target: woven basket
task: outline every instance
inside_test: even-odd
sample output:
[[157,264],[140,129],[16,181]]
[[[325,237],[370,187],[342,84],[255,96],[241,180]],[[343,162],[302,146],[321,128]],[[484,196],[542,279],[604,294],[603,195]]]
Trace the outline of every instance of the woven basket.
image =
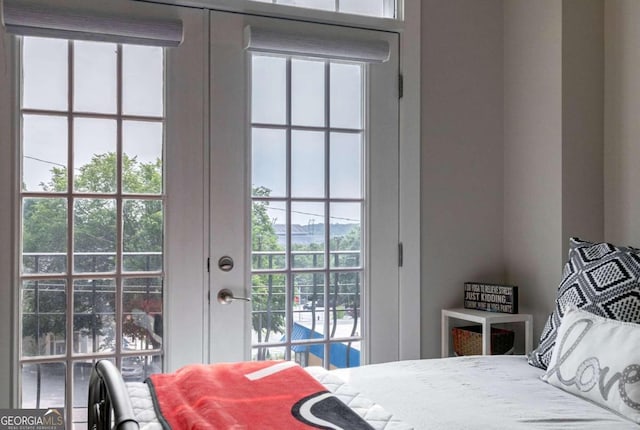
[[[453,339],[453,345],[454,351],[458,356],[467,355],[482,355],[482,326],[466,326],[464,327],[456,327],[452,329]],[[491,328],[491,355],[499,355],[508,354],[513,352],[514,336],[514,332],[510,330],[495,328]]]

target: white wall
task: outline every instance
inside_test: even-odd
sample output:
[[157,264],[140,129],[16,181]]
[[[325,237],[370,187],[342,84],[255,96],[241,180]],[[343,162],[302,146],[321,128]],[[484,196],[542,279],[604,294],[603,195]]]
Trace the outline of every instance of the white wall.
[[444,307],[461,306],[463,282],[473,280],[503,282],[503,162],[503,141],[502,0],[424,0],[422,4],[422,197],[422,357],[439,357],[440,333],[440,310]]
[[640,247],[640,79],[640,3],[636,0],[606,0],[605,5],[605,167],[605,238],[610,242]]
[[509,282],[519,285],[521,311],[534,313],[535,328],[539,330],[540,324],[550,311],[560,277],[562,260],[561,220],[562,200],[562,74],[562,3],[555,0],[510,0],[504,2],[504,155],[505,172],[504,217],[504,247],[506,268]]
[[505,0],[504,28],[505,106],[505,261],[510,282],[521,285],[521,301],[523,310],[533,313],[535,332],[539,333],[553,305],[567,253],[569,237],[577,236],[587,240],[598,241],[603,239],[604,218],[603,161],[603,0],[549,0],[532,2],[527,0]]
[[429,0],[422,3],[422,174],[423,266],[422,301],[423,357],[436,356],[440,308],[461,305],[462,282],[470,279],[512,283],[520,286],[521,311],[533,313],[535,334],[539,334],[555,300],[570,235],[598,241],[604,238],[603,143],[603,0],[598,0]]
[[604,153],[603,149],[604,125],[604,5],[602,0],[563,0],[562,46],[562,141],[562,257],[566,258],[568,251],[568,238],[577,237],[592,241],[604,240]]

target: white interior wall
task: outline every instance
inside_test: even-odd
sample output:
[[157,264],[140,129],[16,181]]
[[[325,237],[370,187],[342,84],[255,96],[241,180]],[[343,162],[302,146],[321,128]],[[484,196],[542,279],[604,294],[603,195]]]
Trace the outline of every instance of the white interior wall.
[[562,256],[565,260],[568,252],[568,238],[577,237],[591,241],[600,241],[604,239],[604,153],[603,149],[604,129],[604,6],[603,0],[563,0],[562,42],[562,244]]
[[503,195],[503,145],[502,0],[424,0],[422,4],[422,83],[422,191],[422,357],[435,357],[440,355],[440,312],[441,308],[461,306],[463,282],[475,280],[503,282]]
[[605,25],[605,80],[605,137],[604,176],[605,198],[605,237],[607,241],[640,247],[640,62],[640,3],[636,0],[607,0],[604,5]]
[[505,166],[504,231],[505,263],[509,281],[519,286],[519,300],[521,311],[534,314],[534,331],[538,333],[545,318],[551,310],[561,272],[562,258],[561,222],[562,198],[561,190],[562,170],[562,84],[561,80],[562,56],[562,3],[555,0],[510,0],[504,2],[504,162]]

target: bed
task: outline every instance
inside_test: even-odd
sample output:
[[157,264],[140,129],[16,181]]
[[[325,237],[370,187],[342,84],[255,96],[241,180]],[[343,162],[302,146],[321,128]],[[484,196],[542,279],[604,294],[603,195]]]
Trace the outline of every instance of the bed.
[[[304,369],[290,362],[247,362],[189,366],[170,374],[153,375],[144,383],[125,383],[112,363],[105,360],[97,363],[92,374],[89,389],[89,429],[105,430],[209,428],[216,429],[296,429],[309,428],[399,430],[484,430],[521,429],[640,430],[640,249],[601,243],[591,243],[572,238],[567,262],[559,288],[555,306],[544,327],[537,348],[528,356],[472,356],[392,362],[329,371],[312,367]],[[192,425],[175,424],[174,418],[187,411],[213,410],[214,414]],[[267,425],[278,409],[293,425]],[[219,415],[228,416],[232,424],[216,424]],[[192,397],[189,407],[177,399]],[[182,380],[195,382],[193,386],[182,387]],[[239,424],[241,414],[249,414],[249,418]],[[252,403],[263,398],[272,403]],[[208,398],[213,399],[216,407],[212,408]]]
[[[631,421],[587,400],[575,396],[542,381],[543,370],[530,366],[525,356],[471,356],[463,357],[395,362],[329,371],[311,367],[307,371],[364,416],[368,415],[372,428],[389,430],[412,429],[487,429],[585,429],[638,430],[639,426]],[[149,430],[163,428],[156,416],[148,387],[143,383],[125,383],[109,361],[100,361],[95,367],[90,388],[89,428],[101,430],[112,428],[127,430],[139,428]],[[110,409],[114,409],[114,420],[110,420]]]

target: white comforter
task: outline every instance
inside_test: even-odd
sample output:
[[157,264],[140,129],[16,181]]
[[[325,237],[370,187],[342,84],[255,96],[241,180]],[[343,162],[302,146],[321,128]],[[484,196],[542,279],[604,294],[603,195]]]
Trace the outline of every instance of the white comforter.
[[640,430],[640,426],[604,408],[565,392],[540,380],[541,370],[528,365],[524,356],[475,356],[453,358],[394,362],[332,371],[361,394],[373,400],[402,420],[420,430],[476,430],[557,429]]
[[[565,392],[540,380],[541,370],[528,365],[524,356],[475,356],[454,358],[395,362],[329,371],[310,368],[309,372],[370,423],[377,430],[493,430],[579,429],[584,430],[640,430],[640,426],[604,408]],[[157,430],[161,428],[155,417],[153,406],[146,383],[128,384],[135,412],[143,430]],[[256,422],[256,430],[261,428]]]

